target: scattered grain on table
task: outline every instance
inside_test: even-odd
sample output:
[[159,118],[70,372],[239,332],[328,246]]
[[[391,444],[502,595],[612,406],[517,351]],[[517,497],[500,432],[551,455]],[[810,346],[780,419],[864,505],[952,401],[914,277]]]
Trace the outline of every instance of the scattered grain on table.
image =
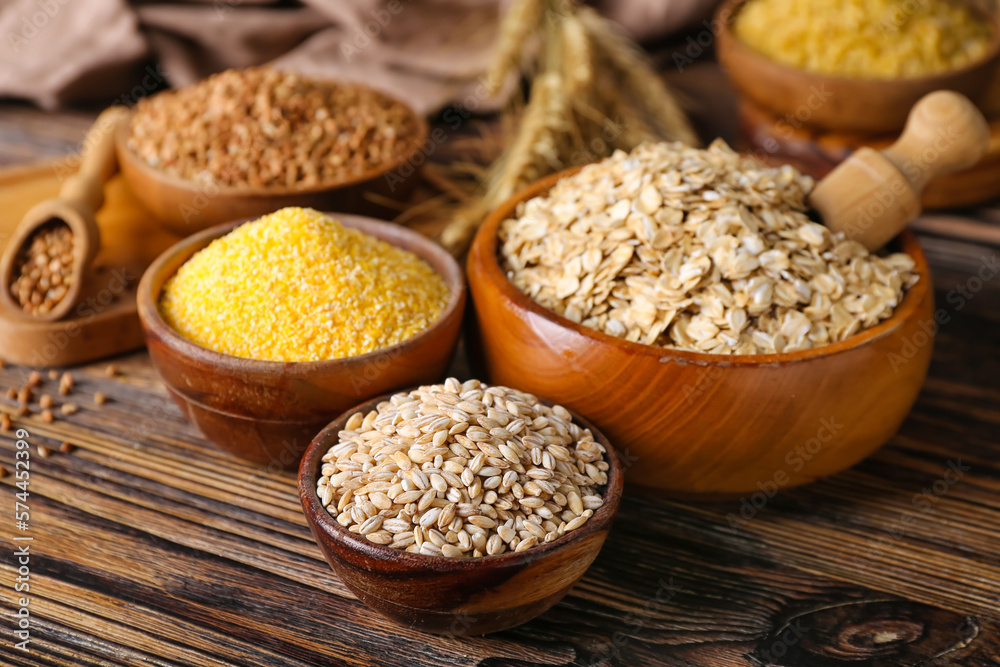
[[108,399],[106,395],[102,392],[98,391],[93,395],[93,400],[96,405],[104,405]]
[[61,406],[60,411],[65,415],[72,415],[78,412],[78,406],[72,403],[66,403]]
[[76,446],[69,442],[62,442],[59,448],[60,453],[69,454],[76,450]]

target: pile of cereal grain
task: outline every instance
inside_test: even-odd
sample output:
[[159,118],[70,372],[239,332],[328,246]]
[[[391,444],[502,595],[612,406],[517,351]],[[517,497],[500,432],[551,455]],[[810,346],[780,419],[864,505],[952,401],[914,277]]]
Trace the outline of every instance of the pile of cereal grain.
[[344,226],[329,216],[311,209],[287,208],[239,227],[192,256],[164,286],[159,308],[166,322],[183,336],[207,348],[239,357],[278,361],[315,361],[360,355],[396,344],[427,328],[441,314],[450,296],[444,280],[423,260],[409,252]]
[[522,551],[554,540],[582,526],[604,502],[598,488],[607,484],[608,463],[604,459],[605,449],[560,406],[544,406],[534,396],[508,388],[449,378],[443,385],[424,386],[410,392],[396,394],[368,414],[356,413],[350,418],[336,443],[324,457],[316,492],[322,503],[341,525],[375,543],[426,555],[453,557],[495,555],[510,551]]
[[129,128],[128,146],[150,166],[182,179],[223,186],[303,188],[332,185],[403,158],[414,149],[419,127],[417,118],[406,106],[380,93],[354,84],[323,82],[265,67],[221,72],[191,86],[141,99]]
[[737,15],[734,30],[740,40],[773,60],[793,67],[831,75],[883,79],[916,77],[959,68],[980,59],[985,55],[992,38],[991,28],[962,3],[940,0],[750,0]]
[[676,144],[642,144],[630,154],[620,152],[561,181],[546,195],[520,204],[517,217],[500,224],[501,262],[511,281],[539,304],[578,323],[630,341],[719,354],[754,354],[798,351],[843,340],[891,315],[907,288],[917,280],[912,259],[903,253],[880,256],[808,219],[805,199],[814,182],[791,167],[764,168],[718,141],[705,151]]

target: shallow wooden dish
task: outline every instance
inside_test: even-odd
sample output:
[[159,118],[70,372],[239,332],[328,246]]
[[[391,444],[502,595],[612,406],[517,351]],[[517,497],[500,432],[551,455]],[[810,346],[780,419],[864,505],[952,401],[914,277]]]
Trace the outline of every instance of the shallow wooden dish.
[[573,413],[576,422],[592,430],[595,439],[607,449],[608,481],[604,491],[605,504],[580,528],[552,542],[521,552],[474,558],[452,558],[420,555],[373,544],[342,527],[323,507],[315,491],[323,456],[334,443],[352,413],[370,411],[380,402],[389,398],[389,393],[345,412],[318,435],[303,457],[299,472],[299,491],[303,509],[314,536],[330,565],[347,587],[369,607],[406,626],[433,633],[455,635],[479,635],[507,629],[529,621],[558,603],[584,574],[599,553],[618,510],[623,484],[622,467],[612,445],[590,422]]
[[462,270],[453,258],[433,241],[399,225],[353,215],[333,214],[344,224],[417,254],[444,278],[452,294],[443,314],[429,328],[394,346],[356,357],[315,362],[281,362],[244,359],[206,349],[180,336],[159,316],[158,301],[164,284],[190,256],[241,223],[231,223],[212,228],[178,243],[154,261],[141,280],[138,291],[138,309],[151,359],[173,399],[207,438],[231,454],[261,464],[294,468],[311,440],[333,417],[359,402],[394,389],[437,380],[444,373],[453,357],[463,316],[466,294]]
[[369,215],[387,215],[393,213],[379,203],[379,199],[406,200],[416,183],[414,175],[422,161],[415,160],[425,148],[429,128],[424,117],[411,110],[418,129],[411,150],[399,160],[368,171],[359,176],[332,186],[297,189],[282,187],[261,188],[223,187],[206,186],[170,175],[150,166],[128,147],[127,142],[131,119],[123,123],[116,136],[116,146],[120,170],[137,196],[164,228],[183,237],[232,220],[258,217],[287,206],[311,207],[320,210],[340,210]]
[[984,100],[1000,59],[1000,23],[970,3],[970,7],[993,28],[993,40],[984,58],[965,67],[934,75],[903,79],[863,79],[823,75],[781,64],[772,60],[740,41],[732,30],[738,11],[750,0],[727,0],[716,12],[718,58],[732,83],[743,95],[775,113],[791,127],[812,126],[835,130],[872,133],[900,131],[904,126],[909,110],[923,96],[936,90],[951,90],[961,93],[977,104]]
[[517,203],[546,192],[558,179],[577,171],[571,170],[541,180],[496,209],[481,226],[469,253],[468,274],[476,324],[472,339],[480,345],[487,376],[493,383],[510,385],[546,397],[589,417],[635,464],[628,469],[629,483],[664,490],[676,496],[730,497],[802,484],[847,468],[870,454],[893,436],[913,404],[924,380],[932,351],[933,291],[927,263],[915,237],[907,231],[896,242],[914,258],[920,278],[890,319],[843,342],[811,350],[785,354],[724,356],[665,349],[633,343],[581,326],[538,305],[509,282],[497,260],[497,229],[501,222],[514,214]]

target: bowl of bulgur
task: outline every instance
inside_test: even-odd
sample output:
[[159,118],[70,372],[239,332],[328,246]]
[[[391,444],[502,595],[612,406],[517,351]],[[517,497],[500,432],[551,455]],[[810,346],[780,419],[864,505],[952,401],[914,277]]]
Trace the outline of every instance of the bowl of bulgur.
[[351,405],[394,388],[441,377],[455,353],[465,303],[464,275],[455,260],[433,241],[399,225],[354,215],[324,214],[310,209],[287,208],[256,220],[224,224],[185,239],[161,255],[144,274],[138,290],[138,308],[152,361],[173,399],[205,436],[225,451],[257,463],[292,468],[315,435],[335,416]]
[[404,103],[384,93],[353,83],[319,80],[266,67],[224,71],[189,86],[143,98],[115,136],[120,169],[135,194],[159,223],[174,233],[186,235],[232,220],[256,217],[291,205],[382,216],[391,210],[378,203],[387,199],[404,200],[416,182],[412,177],[422,163],[429,130],[425,119]]
[[930,359],[936,317],[927,263],[913,234],[904,233],[878,254],[837,236],[809,217],[804,200],[813,182],[789,167],[765,168],[717,143],[705,151],[667,144],[651,145],[545,179],[512,198],[488,217],[473,242],[467,267],[476,323],[469,349],[480,348],[484,376],[493,383],[512,384],[584,414],[641,464],[629,468],[630,483],[664,490],[679,496],[732,496],[805,483],[851,466],[892,438],[920,391]]
[[478,635],[510,628],[530,620],[556,604],[584,574],[603,546],[620,503],[623,469],[610,442],[585,419],[560,406],[518,390],[449,378],[443,384],[422,386],[382,396],[345,412],[319,435],[303,457],[299,473],[300,499],[312,532],[333,570],[365,604],[410,628],[449,635]]
[[849,132],[890,133],[901,131],[912,106],[927,94],[939,90],[951,90],[963,94],[976,104],[983,102],[1000,61],[1000,21],[978,3],[961,0],[929,0],[917,4],[903,0],[834,0],[785,2],[781,0],[729,0],[718,7],[713,24],[716,33],[718,59],[737,90],[787,124]]

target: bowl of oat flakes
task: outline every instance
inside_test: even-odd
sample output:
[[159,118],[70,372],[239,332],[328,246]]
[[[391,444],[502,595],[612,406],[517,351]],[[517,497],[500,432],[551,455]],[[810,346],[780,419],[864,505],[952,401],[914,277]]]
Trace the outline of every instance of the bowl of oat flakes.
[[115,136],[120,169],[138,199],[167,230],[185,236],[231,220],[256,217],[291,205],[383,217],[390,210],[377,203],[387,199],[404,200],[414,185],[413,176],[423,161],[429,126],[424,118],[404,103],[378,91],[353,83],[318,80],[265,67],[223,71],[189,86],[143,98]]
[[479,345],[487,378],[548,397],[590,418],[635,464],[629,468],[630,483],[685,496],[732,496],[805,483],[850,467],[894,436],[920,391],[931,356],[934,304],[927,263],[915,237],[906,231],[877,254],[835,234],[809,216],[805,200],[814,182],[790,167],[766,168],[717,142],[704,151],[675,144],[647,144],[595,164],[554,175],[531,186],[491,214],[477,234],[468,259],[468,279],[475,306],[474,346]]

